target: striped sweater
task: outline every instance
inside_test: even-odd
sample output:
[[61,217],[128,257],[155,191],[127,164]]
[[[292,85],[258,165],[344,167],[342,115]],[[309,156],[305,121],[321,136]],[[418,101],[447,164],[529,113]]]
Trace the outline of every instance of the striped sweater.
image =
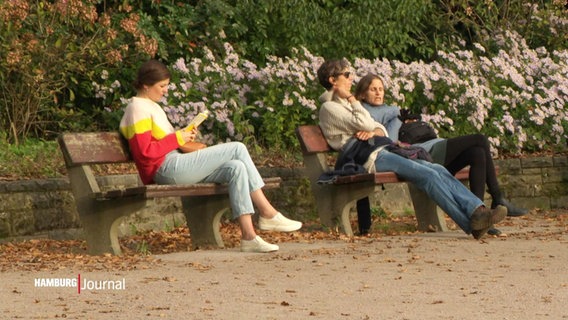
[[126,109],[120,123],[120,132],[128,141],[131,154],[134,160],[141,179],[144,184],[149,184],[154,183],[153,177],[163,162],[167,154],[185,143],[181,135],[180,131],[176,131],[168,120],[164,110],[156,103],[146,98],[133,97]]

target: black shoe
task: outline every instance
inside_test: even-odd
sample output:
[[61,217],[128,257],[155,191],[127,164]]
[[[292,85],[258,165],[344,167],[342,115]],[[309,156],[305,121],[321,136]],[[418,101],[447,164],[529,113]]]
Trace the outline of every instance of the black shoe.
[[528,214],[529,210],[524,208],[520,208],[513,205],[507,201],[503,199],[500,200],[492,203],[492,208],[494,208],[498,205],[502,205],[506,207],[508,211],[507,216],[512,216],[516,217],[521,216]]

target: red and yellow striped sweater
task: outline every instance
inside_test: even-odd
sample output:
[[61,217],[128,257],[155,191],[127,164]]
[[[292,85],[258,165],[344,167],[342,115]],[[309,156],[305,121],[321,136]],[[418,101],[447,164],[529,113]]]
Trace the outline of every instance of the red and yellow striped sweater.
[[145,184],[150,184],[154,182],[153,178],[156,172],[165,159],[165,155],[174,150],[185,143],[181,135],[181,131],[176,131],[168,120],[166,115],[162,108],[156,103],[148,99],[143,98],[133,97],[131,101],[126,108],[120,123],[120,132],[128,141],[131,153],[142,181]]

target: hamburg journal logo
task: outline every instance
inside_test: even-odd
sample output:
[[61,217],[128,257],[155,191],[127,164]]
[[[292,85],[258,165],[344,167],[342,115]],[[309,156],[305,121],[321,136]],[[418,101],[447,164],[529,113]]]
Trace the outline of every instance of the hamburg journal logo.
[[82,278],[80,273],[74,278],[34,278],[34,286],[37,288],[44,288],[48,287],[55,288],[61,288],[63,287],[74,288],[77,292],[79,294],[84,291],[118,291],[126,289],[126,283],[125,278],[112,280],[91,280],[86,278]]

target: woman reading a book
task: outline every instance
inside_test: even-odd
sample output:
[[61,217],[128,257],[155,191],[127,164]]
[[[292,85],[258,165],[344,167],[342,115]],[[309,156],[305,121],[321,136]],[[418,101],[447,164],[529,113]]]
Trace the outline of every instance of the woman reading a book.
[[143,184],[190,184],[203,182],[228,184],[230,201],[233,217],[238,221],[241,231],[241,251],[250,252],[269,252],[279,250],[278,246],[266,242],[256,234],[251,217],[254,212],[253,203],[259,209],[259,229],[264,230],[289,232],[301,229],[302,223],[287,218],[274,208],[262,191],[263,181],[249,154],[245,145],[239,142],[231,142],[203,148],[193,152],[185,153],[178,149],[187,143],[196,141],[197,128],[189,131],[174,129],[162,108],[157,104],[167,92],[170,79],[170,73],[166,66],[157,60],[149,60],[140,67],[134,84],[137,94],[130,100],[120,123],[120,132],[128,141],[131,152]]

